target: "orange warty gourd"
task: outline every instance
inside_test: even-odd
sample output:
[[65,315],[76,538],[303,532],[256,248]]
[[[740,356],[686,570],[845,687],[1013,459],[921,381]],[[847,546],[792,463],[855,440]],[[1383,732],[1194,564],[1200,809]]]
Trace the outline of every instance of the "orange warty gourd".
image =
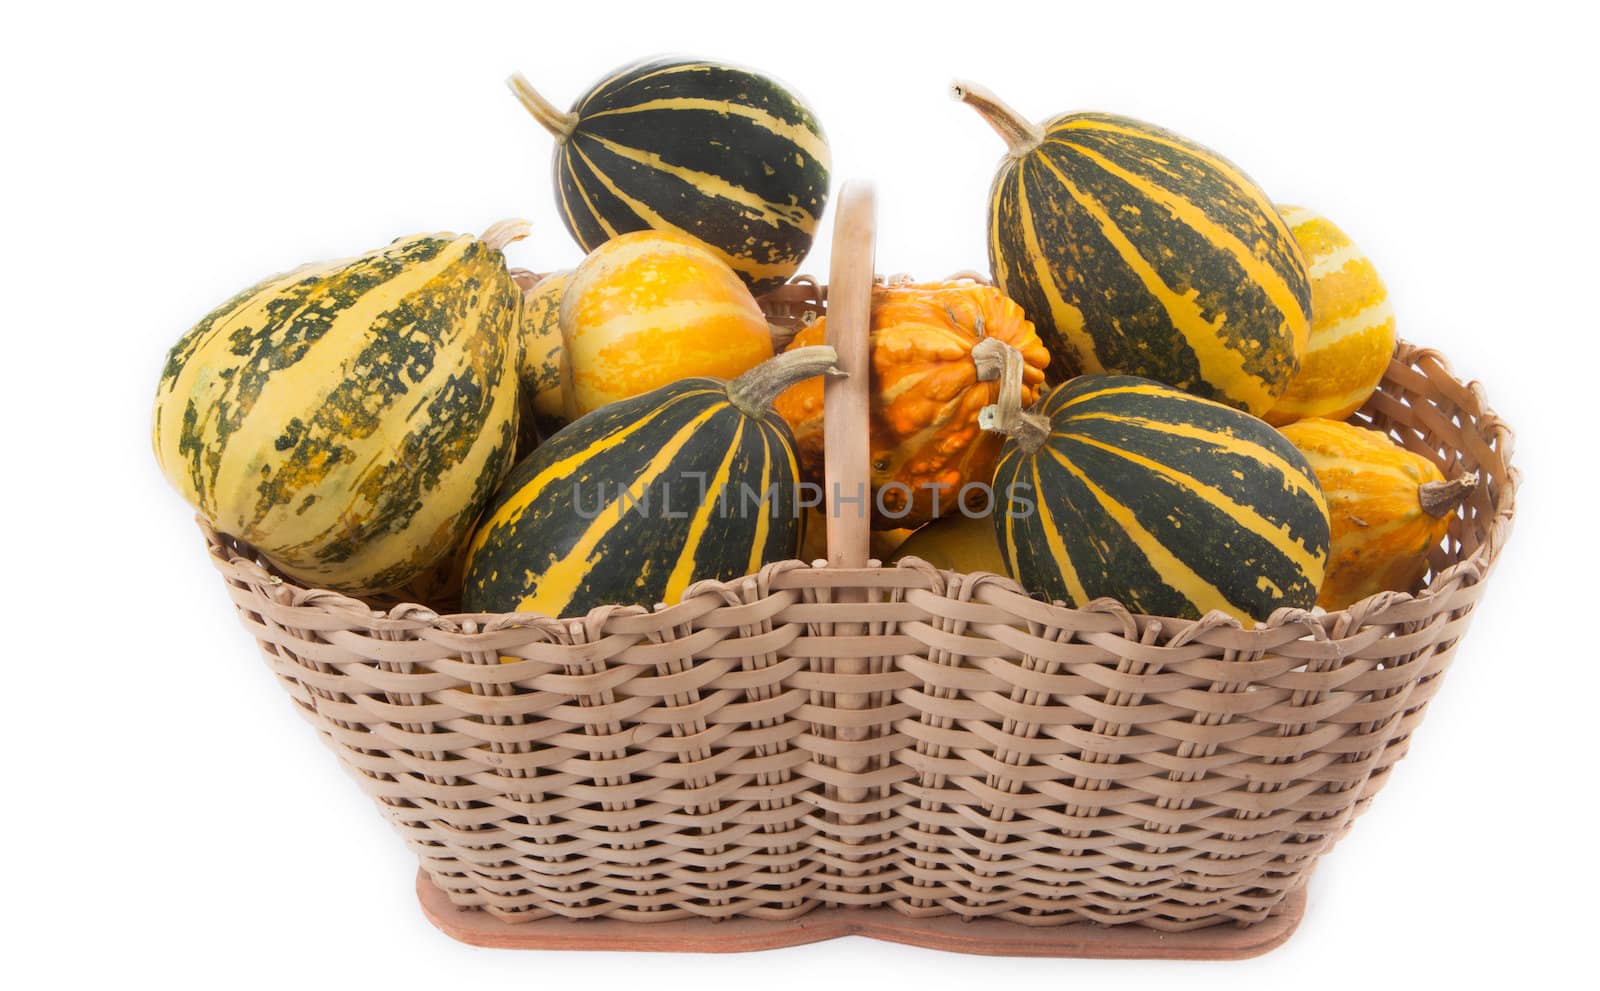
[[1324,492],[1331,520],[1331,551],[1317,603],[1327,610],[1337,610],[1383,590],[1415,592],[1427,572],[1429,553],[1444,539],[1452,516],[1477,485],[1476,474],[1447,480],[1431,460],[1405,449],[1380,432],[1325,418],[1307,418],[1280,428],[1280,432],[1307,458]]
[[606,241],[575,269],[561,297],[559,320],[565,357],[564,410],[569,420],[616,401],[643,394],[688,377],[712,377],[731,380],[774,355],[770,331],[762,311],[740,277],[710,247],[691,237],[671,232],[638,231]]
[[[999,398],[998,367],[986,367],[980,380],[980,364],[999,361],[999,351],[979,344],[987,338],[1015,349],[1023,357],[1022,406],[1036,401],[1050,356],[1020,307],[999,290],[967,279],[948,282],[875,287],[871,307],[871,476],[875,501],[887,512],[874,514],[874,525],[883,528],[911,527],[935,518],[935,492],[939,514],[955,510],[958,496],[981,507],[988,497],[976,489],[960,492],[968,482],[989,483],[1003,439],[978,428],[978,412]],[[820,380],[805,381],[781,394],[775,405],[795,434],[803,472],[810,480],[821,481],[823,458],[823,387]],[[824,342],[825,317],[796,334],[790,349]]]
[[1396,345],[1395,319],[1386,288],[1369,258],[1336,225],[1321,215],[1301,207],[1279,206],[1278,211],[1304,254],[1311,283],[1311,330],[1299,369],[1275,404],[1262,416],[1277,426],[1307,417],[1343,419],[1358,409],[1379,385]]

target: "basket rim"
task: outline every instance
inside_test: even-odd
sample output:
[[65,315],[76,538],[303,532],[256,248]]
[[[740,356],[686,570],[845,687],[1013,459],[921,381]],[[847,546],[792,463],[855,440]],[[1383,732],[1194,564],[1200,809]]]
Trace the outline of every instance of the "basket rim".
[[594,634],[609,621],[628,616],[670,616],[672,624],[689,624],[717,607],[739,603],[738,591],[754,583],[764,593],[824,585],[924,589],[943,596],[959,585],[961,596],[1009,609],[1016,615],[1063,628],[1136,633],[1159,623],[1163,642],[1175,646],[1204,633],[1213,642],[1219,634],[1239,649],[1258,650],[1309,637],[1315,640],[1347,638],[1367,626],[1425,619],[1445,597],[1486,580],[1510,535],[1521,474],[1512,463],[1514,434],[1489,405],[1481,382],[1461,383],[1440,351],[1399,340],[1394,360],[1416,368],[1427,362],[1464,387],[1478,406],[1477,431],[1499,455],[1505,470],[1491,481],[1492,518],[1483,539],[1471,553],[1432,576],[1426,587],[1414,593],[1382,591],[1334,612],[1284,607],[1253,627],[1217,610],[1195,620],[1134,613],[1112,598],[1098,599],[1079,607],[1034,598],[1009,576],[941,570],[918,557],[860,568],[835,568],[822,561],[791,560],[766,564],[759,572],[729,580],[706,579],[690,585],[678,603],[650,608],[636,605],[601,605],[580,617],[554,618],[535,613],[440,613],[423,603],[406,602],[381,610],[342,592],[302,586],[272,570],[266,559],[247,544],[221,534],[199,514],[195,515],[216,566],[231,570],[282,605],[353,615],[396,632],[430,629],[473,638],[511,629],[542,628],[558,639],[580,628]]

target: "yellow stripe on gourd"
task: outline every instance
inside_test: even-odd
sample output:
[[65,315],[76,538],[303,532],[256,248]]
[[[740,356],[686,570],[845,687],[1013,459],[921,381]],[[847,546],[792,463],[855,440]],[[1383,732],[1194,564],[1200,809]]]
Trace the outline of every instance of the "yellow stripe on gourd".
[[[465,236],[454,241],[430,261],[407,266],[400,274],[357,298],[353,304],[340,310],[326,331],[298,362],[274,372],[263,385],[256,400],[255,410],[294,409],[317,413],[317,403],[307,403],[306,396],[326,396],[348,379],[365,376],[372,370],[350,365],[362,350],[361,340],[386,327],[378,318],[408,297],[423,290],[457,264],[477,239]],[[254,488],[267,477],[276,478],[295,450],[276,452],[273,439],[287,426],[282,416],[250,415],[228,441],[217,474],[217,490],[222,491],[225,485]],[[271,507],[267,515],[235,518],[227,522],[236,528],[228,531],[250,541],[269,533],[273,546],[292,546],[317,536],[299,526],[292,501]],[[349,424],[339,422],[330,433],[333,439],[359,453],[371,450],[373,458],[386,460],[388,444],[356,435]],[[427,397],[461,370],[452,363],[436,362],[422,382],[407,385],[406,397]],[[344,464],[334,469],[327,483],[354,492],[362,465]],[[462,335],[482,332],[478,321],[448,321],[451,337],[439,343],[442,349],[455,349]],[[321,416],[340,416],[343,411],[323,407]],[[453,288],[454,282],[436,287],[442,290]]]
[[[608,238],[614,238],[619,235],[615,228],[595,206],[572,164],[573,156],[570,154],[562,156],[563,164],[571,180],[572,187],[576,189],[590,218],[600,226]],[[563,193],[559,199],[569,230],[576,231],[581,229],[577,223],[567,196]]]
[[[1050,500],[1038,498],[1043,492],[1037,456],[1032,460],[1033,488],[1035,495],[1035,510],[1040,516],[1040,529],[1045,535],[1047,548],[1054,563],[1066,586],[1071,603],[1080,607],[1087,604],[1089,596],[1061,537],[1061,532],[1049,510]],[[1008,512],[1007,517],[1008,542],[1012,549],[1012,560],[1016,561],[1014,523]],[[1059,462],[1063,459],[1051,452]]]
[[[573,145],[572,153],[580,157],[608,192],[629,207],[651,230],[671,232],[686,237],[695,237],[692,233],[672,224],[645,203],[626,194],[579,149]],[[771,263],[759,263],[752,258],[730,255],[712,245],[706,245],[734,270],[747,274],[756,280],[771,278],[787,278],[793,271],[792,259]]]
[[[1085,329],[1085,320],[1082,310],[1065,299],[1055,282],[1037,233],[1033,219],[1031,201],[1027,194],[1025,171],[1019,169],[1017,176],[1017,200],[1026,253],[1033,265],[1035,276],[1042,291],[1045,295],[1053,326],[1062,334],[1073,351],[1078,366],[1071,371],[1081,374],[1101,373],[1105,370],[1098,357],[1094,339]],[[1004,255],[997,252],[997,258]]]
[[1121,126],[1113,122],[1083,118],[1077,118],[1049,126],[1049,135],[1054,138],[1058,132],[1075,130],[1098,131],[1151,142],[1171,149],[1185,156],[1202,162],[1221,175],[1239,192],[1248,198],[1267,219],[1280,218],[1279,231],[1286,238],[1289,234],[1287,224],[1281,222],[1281,214],[1261,192],[1256,184],[1229,161],[1201,146],[1169,138],[1151,129],[1137,129]]
[[[748,563],[745,573],[754,575],[761,567],[770,530],[771,508],[764,505],[759,508],[759,517]],[[765,429],[758,429],[763,444],[762,461],[762,472],[759,491],[764,495],[771,484],[772,465],[771,444]],[[784,451],[789,467],[789,477],[793,479],[801,478],[792,449],[785,445]],[[737,494],[737,512],[744,512],[744,495],[742,491]]]
[[541,497],[552,482],[574,476],[585,461],[617,446],[650,425],[674,406],[695,397],[708,395],[725,396],[720,390],[705,389],[679,394],[651,413],[583,446],[564,459],[552,463],[524,484],[486,520],[479,524],[469,546],[469,555],[475,555],[483,546],[494,528],[515,523],[535,500]]
[[688,97],[675,97],[651,100],[640,103],[584,115],[585,120],[657,110],[704,110],[743,118],[793,145],[826,168],[830,165],[830,153],[826,144],[810,129],[802,125],[789,123],[756,107],[728,101]]
[[[1261,259],[1233,232],[1212,220],[1208,214],[1191,200],[1174,193],[1145,176],[1129,171],[1091,149],[1058,140],[1049,142],[1069,149],[1085,157],[1106,172],[1119,178],[1171,212],[1172,216],[1234,259],[1250,280],[1262,288],[1275,308],[1284,314],[1294,329],[1299,347],[1303,351],[1309,328],[1309,315],[1297,294],[1279,269]],[[1269,204],[1266,208],[1268,217],[1273,213]],[[1292,238],[1285,236],[1286,242],[1293,244]]]
[[1129,425],[1191,440],[1199,440],[1228,452],[1259,461],[1283,477],[1297,491],[1312,498],[1325,507],[1318,485],[1301,470],[1266,447],[1223,434],[1183,424],[1105,413],[1079,413],[1073,419],[1089,419]]
[[1078,187],[1048,160],[1043,160],[1067,192],[1095,221],[1104,236],[1129,268],[1164,308],[1174,327],[1183,337],[1196,357],[1202,379],[1219,387],[1230,399],[1251,409],[1263,409],[1273,401],[1274,395],[1268,384],[1245,368],[1246,355],[1229,344],[1218,332],[1224,320],[1207,321],[1198,303],[1198,290],[1192,289],[1181,295],[1170,287],[1102,205]]
[[[593,555],[600,542],[615,527],[617,514],[620,510],[621,496],[620,492],[618,497],[603,507],[569,551],[539,572],[533,591],[519,601],[516,611],[541,612],[550,616],[562,616],[578,587],[595,565]],[[684,447],[710,418],[726,407],[713,403],[691,419],[668,440],[626,489],[632,502],[643,503],[648,496],[650,486],[669,470]],[[582,452],[589,455],[593,449]]]
[[[250,518],[216,513],[221,505],[242,509],[254,502],[231,494],[254,489],[284,456],[274,452],[273,439],[287,424],[284,416],[265,415],[276,407],[314,414],[320,403],[307,397],[323,397],[350,375],[343,365],[360,350],[352,343],[369,332],[375,316],[419,289],[457,259],[476,239],[467,236],[456,240],[430,262],[410,264],[390,280],[359,297],[353,305],[339,309],[332,323],[300,360],[265,377],[251,409],[222,450],[211,494],[230,493],[228,497],[200,504],[221,530],[252,541],[262,536]],[[307,279],[344,271],[355,259],[344,259],[295,270],[261,289],[252,298],[215,324],[203,347],[216,347],[237,329],[277,323],[280,333],[294,325],[298,316],[270,315],[269,306],[281,302],[285,288]],[[214,377],[208,360],[189,360],[173,384],[174,393],[190,397],[204,416],[197,435],[208,449],[216,442],[216,417],[224,411],[218,400],[230,397],[230,385]],[[319,286],[302,305],[302,310],[324,297],[332,286]],[[359,441],[339,432],[342,441]],[[274,531],[274,545],[283,538]]]
[[1052,434],[1104,451],[1171,481],[1206,504],[1216,509],[1242,529],[1262,539],[1304,572],[1314,585],[1320,577],[1324,559],[1307,550],[1300,542],[1292,538],[1289,526],[1275,524],[1261,515],[1254,506],[1238,502],[1219,489],[1166,465],[1135,453],[1080,434],[1065,431]]
[[[1145,557],[1156,574],[1160,575],[1163,582],[1186,597],[1202,615],[1215,608],[1233,615],[1248,615],[1249,610],[1235,605],[1218,589],[1203,578],[1167,548],[1157,537],[1142,526],[1131,511],[1095,484],[1088,476],[1055,450],[1047,448],[1054,459],[1083,484],[1100,506]],[[1140,608],[1135,594],[1128,606]]]
[[799,206],[779,206],[742,187],[733,184],[723,177],[673,164],[664,160],[659,154],[632,148],[604,138],[587,136],[591,140],[621,158],[681,180],[695,187],[700,194],[725,199],[738,204],[745,209],[746,215],[777,228],[781,223],[801,228],[815,224],[816,218]]
[[715,494],[723,491],[731,475],[731,467],[740,445],[746,425],[745,416],[739,415],[734,435],[714,475],[705,480],[706,491],[690,522],[689,531],[683,547],[665,585],[663,601],[670,603],[678,601],[693,578],[693,570],[718,500]]

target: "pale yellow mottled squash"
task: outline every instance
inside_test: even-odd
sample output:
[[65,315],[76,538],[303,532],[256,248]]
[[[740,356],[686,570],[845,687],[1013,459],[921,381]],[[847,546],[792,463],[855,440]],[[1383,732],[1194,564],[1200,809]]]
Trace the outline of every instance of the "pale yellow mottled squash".
[[552,434],[567,422],[562,387],[564,358],[559,320],[560,301],[572,272],[558,271],[544,276],[523,292],[523,308],[521,328],[522,358],[519,373],[520,417],[518,459],[530,452],[540,438]]

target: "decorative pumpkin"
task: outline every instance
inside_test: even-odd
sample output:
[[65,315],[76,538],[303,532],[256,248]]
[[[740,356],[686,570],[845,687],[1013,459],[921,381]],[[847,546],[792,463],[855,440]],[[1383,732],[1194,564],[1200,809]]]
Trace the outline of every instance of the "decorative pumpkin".
[[559,320],[560,301],[571,271],[559,271],[545,276],[523,291],[522,339],[523,355],[519,373],[520,403],[519,460],[534,449],[540,437],[552,434],[567,422],[562,384],[563,349]]
[[569,617],[606,603],[644,605],[676,602],[690,583],[702,579],[730,579],[755,572],[763,563],[794,558],[799,542],[798,473],[790,430],[770,409],[771,399],[796,380],[832,369],[836,356],[828,347],[786,353],[729,382],[707,378],[686,379],[591,413],[553,435],[510,473],[471,540],[463,594],[463,607],[474,612],[530,611]]
[[1416,591],[1427,572],[1430,552],[1443,541],[1457,509],[1478,484],[1476,474],[1447,480],[1430,459],[1405,449],[1380,432],[1325,418],[1309,418],[1281,427],[1281,432],[1309,462],[1323,488],[1331,518],[1331,553],[1318,604],[1335,611],[1383,590]]
[[1301,207],[1279,206],[1279,211],[1306,257],[1312,290],[1312,320],[1308,346],[1299,371],[1277,402],[1264,416],[1269,422],[1282,425],[1308,416],[1341,420],[1358,410],[1380,383],[1396,346],[1395,319],[1386,288],[1372,263],[1341,230],[1325,217]]
[[959,512],[943,516],[919,528],[905,540],[888,560],[891,565],[907,557],[918,557],[941,569],[965,573],[984,572],[1003,575],[1008,573],[996,539],[995,524],[990,516],[974,516]]
[[646,230],[616,238],[593,251],[573,273],[562,295],[559,317],[565,358],[564,409],[569,421],[615,401],[643,394],[689,376],[733,378],[773,356],[771,333],[761,309],[744,284],[715,253],[692,237]]
[[1078,605],[1109,595],[1139,613],[1192,619],[1217,609],[1242,620],[1264,620],[1278,607],[1313,607],[1329,556],[1329,520],[1326,504],[1310,466],[1288,441],[1264,422],[1241,411],[1135,376],[1082,376],[1059,388],[1012,426],[995,474],[996,510],[993,521],[1007,573],[1032,592]]
[[156,457],[169,480],[218,530],[248,542],[294,579],[358,595],[396,588],[434,565],[462,541],[512,461],[517,425],[517,336],[522,300],[499,249],[527,232],[525,223],[495,224],[482,238],[444,234],[410,236],[356,258],[305,266],[248,288],[213,311],[172,347],[157,390],[153,428]]
[[[880,286],[873,289],[870,322],[871,376],[871,478],[875,500],[874,526],[885,528],[913,526],[957,509],[957,498],[983,500],[979,486],[961,492],[966,483],[988,483],[1000,446],[1000,438],[979,429],[978,411],[998,399],[1000,357],[980,374],[986,340],[1010,346],[1023,357],[1022,403],[1034,402],[1050,357],[1019,307],[997,289],[968,280],[939,283]],[[807,380],[780,396],[775,407],[794,430],[806,477],[820,482],[823,462],[823,389],[820,380]],[[790,348],[820,344],[826,333],[826,317],[797,333]]]
[[1301,250],[1265,194],[1232,163],[1204,147],[1156,126],[1110,114],[1073,112],[1037,125],[1026,120],[979,86],[958,82],[955,96],[978,110],[1009,144],[989,198],[989,255],[996,285],[1023,306],[1055,360],[1051,377],[1108,372],[1147,377],[1259,415],[1272,407],[1296,372],[1307,345],[1312,295]]
[[807,105],[781,84],[754,71],[704,60],[673,58],[642,62],[613,72],[563,113],[538,94],[521,75],[508,80],[514,94],[557,141],[554,164],[558,206],[567,228],[587,252],[622,233],[650,229],[691,235],[709,244],[757,294],[778,287],[796,272],[808,252],[828,196],[830,153],[819,124]]

